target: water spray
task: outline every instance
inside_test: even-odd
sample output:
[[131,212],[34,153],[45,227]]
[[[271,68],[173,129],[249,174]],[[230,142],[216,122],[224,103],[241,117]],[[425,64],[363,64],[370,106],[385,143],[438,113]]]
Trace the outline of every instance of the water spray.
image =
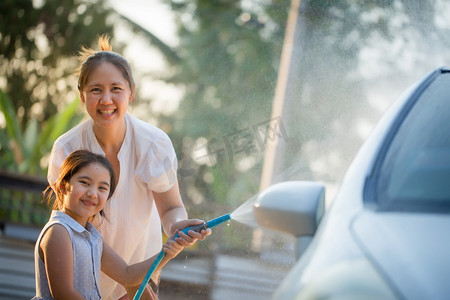
[[[208,221],[202,224],[191,226],[186,228],[181,231],[186,234],[191,230],[196,232],[200,232],[209,228],[212,228],[227,221],[231,219],[231,213],[224,215]],[[139,300],[152,275],[165,255],[164,251],[161,251],[149,269],[133,299],[134,300]],[[179,237],[178,232],[174,238]]]

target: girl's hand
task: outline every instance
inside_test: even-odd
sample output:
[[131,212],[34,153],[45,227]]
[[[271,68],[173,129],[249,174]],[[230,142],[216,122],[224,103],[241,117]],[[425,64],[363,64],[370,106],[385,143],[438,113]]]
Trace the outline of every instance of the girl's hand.
[[211,229],[203,230],[199,233],[191,230],[186,234],[181,231],[186,228],[191,226],[203,224],[204,222],[203,220],[195,219],[187,219],[189,220],[184,220],[176,222],[177,223],[172,224],[171,228],[171,232],[178,230],[179,237],[175,240],[184,247],[190,246],[194,244],[198,240],[204,240],[207,236],[211,234]]
[[174,235],[171,235],[163,246],[163,251],[165,252],[165,256],[170,259],[171,259],[177,256],[184,248],[180,242],[178,242],[178,240],[182,240],[182,238],[178,237],[174,239],[175,234],[179,232],[177,230]]

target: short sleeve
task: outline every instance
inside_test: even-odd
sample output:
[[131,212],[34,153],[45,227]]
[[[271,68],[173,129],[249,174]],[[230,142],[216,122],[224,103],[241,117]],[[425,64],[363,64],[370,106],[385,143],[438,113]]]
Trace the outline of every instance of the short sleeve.
[[76,150],[81,149],[85,149],[90,150],[93,143],[91,138],[89,138],[88,134],[92,129],[92,121],[89,119],[79,124],[62,135],[57,138],[53,145],[49,160],[49,164],[47,174],[47,179],[50,185],[53,185],[56,181],[58,177],[60,169],[64,161],[70,153]]
[[177,170],[178,164],[174,148],[170,139],[165,133],[160,133],[159,136],[150,143],[150,147],[144,147],[146,150],[141,148],[141,158],[139,161],[136,172],[152,191],[159,193],[165,192],[169,190],[177,180]]

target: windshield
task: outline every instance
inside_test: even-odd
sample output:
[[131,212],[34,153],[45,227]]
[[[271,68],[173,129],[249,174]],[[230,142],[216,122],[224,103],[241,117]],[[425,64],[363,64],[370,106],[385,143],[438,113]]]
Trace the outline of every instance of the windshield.
[[399,127],[388,148],[378,173],[376,191],[376,197],[380,208],[398,210],[414,210],[440,212],[450,212],[450,74],[444,73],[436,78],[418,99]]

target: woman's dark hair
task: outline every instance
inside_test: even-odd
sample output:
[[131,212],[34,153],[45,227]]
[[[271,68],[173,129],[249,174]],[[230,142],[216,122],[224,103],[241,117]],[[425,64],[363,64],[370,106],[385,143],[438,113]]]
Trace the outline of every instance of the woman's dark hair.
[[[69,155],[64,161],[60,169],[58,177],[52,189],[50,186],[44,191],[44,199],[50,204],[54,200],[52,207],[52,209],[62,209],[63,201],[63,193],[60,188],[64,186],[70,181],[74,174],[75,174],[85,167],[92,163],[97,163],[101,165],[106,169],[107,169],[110,175],[110,185],[108,199],[112,196],[116,188],[115,175],[113,168],[110,162],[104,157],[86,150],[76,150]],[[104,211],[99,211],[102,216]]]
[[81,63],[81,65],[78,70],[79,75],[78,84],[78,89],[81,93],[83,91],[91,71],[95,69],[100,63],[105,62],[109,62],[115,66],[121,71],[123,76],[127,81],[132,92],[134,95],[135,89],[135,82],[132,73],[131,68],[127,60],[120,55],[112,51],[112,48],[107,35],[103,35],[98,37],[98,43],[101,51],[97,51],[83,46],[77,57]]

